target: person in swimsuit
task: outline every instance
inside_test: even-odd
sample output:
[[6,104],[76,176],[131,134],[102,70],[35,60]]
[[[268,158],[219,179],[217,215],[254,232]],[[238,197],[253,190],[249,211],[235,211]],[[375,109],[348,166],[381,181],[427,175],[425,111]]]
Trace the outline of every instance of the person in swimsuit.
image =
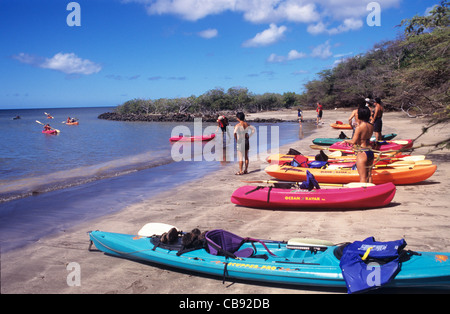
[[[248,159],[249,143],[249,139],[256,131],[254,127],[249,124],[245,121],[245,116],[243,112],[237,112],[236,116],[239,123],[235,125],[234,131],[234,135],[236,142],[238,158],[239,158],[239,172],[236,173],[236,175],[240,175],[248,173],[249,157]],[[245,169],[244,166],[244,158],[245,160]]]
[[344,142],[354,145],[360,146],[362,150],[358,151],[356,157],[356,165],[360,178],[360,182],[372,182],[371,174],[370,170],[374,160],[374,154],[371,148],[370,143],[370,139],[372,136],[374,127],[369,121],[371,115],[370,110],[366,106],[358,108],[358,115],[359,123],[355,130],[354,137],[350,140],[344,140]]
[[377,142],[382,140],[382,117],[384,109],[381,102],[381,99],[377,97],[374,102],[375,108],[373,116],[370,121],[374,126],[374,131]]

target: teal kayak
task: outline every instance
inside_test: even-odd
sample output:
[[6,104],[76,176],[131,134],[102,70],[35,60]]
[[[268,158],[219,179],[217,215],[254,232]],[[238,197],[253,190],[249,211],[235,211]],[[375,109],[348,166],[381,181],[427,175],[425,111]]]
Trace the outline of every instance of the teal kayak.
[[[340,138],[317,138],[313,140],[313,143],[317,145],[332,145],[338,142],[344,141],[345,137],[344,139]],[[382,138],[384,140],[391,140],[397,136],[398,135],[394,133],[390,133],[390,134],[383,135]],[[375,137],[373,137],[372,136],[371,141],[375,141]],[[346,139],[350,139],[348,138],[346,138]]]
[[[298,239],[292,239],[288,241],[261,240],[246,238],[241,238],[226,231],[218,229],[206,233],[207,243],[193,249],[187,249],[183,245],[181,231],[173,243],[168,244],[162,243],[162,236],[154,235],[149,237],[145,236],[95,231],[89,232],[91,243],[99,250],[107,254],[133,260],[151,262],[197,273],[219,276],[225,279],[235,279],[261,282],[329,287],[346,287],[347,282],[343,275],[340,262],[348,244],[334,245],[325,241]],[[382,287],[431,287],[443,289],[450,289],[450,253],[402,251],[398,269],[394,278]],[[224,242],[237,244],[234,250],[222,249],[223,245],[217,242],[229,235],[235,236],[234,240],[224,240]],[[378,288],[375,281],[374,288]]]

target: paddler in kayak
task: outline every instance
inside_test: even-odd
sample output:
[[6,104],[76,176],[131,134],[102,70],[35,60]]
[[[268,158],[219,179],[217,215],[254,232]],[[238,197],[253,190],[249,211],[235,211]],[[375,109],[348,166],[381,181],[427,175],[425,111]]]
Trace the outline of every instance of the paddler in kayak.
[[[249,157],[248,159],[249,143],[249,139],[256,131],[254,127],[249,124],[245,121],[245,114],[242,112],[237,112],[236,116],[239,123],[235,125],[234,132],[234,137],[236,141],[237,152],[239,160],[239,172],[236,173],[236,175],[241,175],[248,173]],[[244,161],[245,157],[245,168],[243,171]]]
[[370,139],[372,136],[374,127],[369,121],[371,114],[370,109],[364,106],[358,108],[358,118],[359,122],[356,128],[353,136],[351,140],[344,140],[344,142],[354,145],[358,145],[362,149],[358,151],[356,157],[356,165],[360,178],[360,182],[372,182],[371,173],[371,167],[373,163],[374,159],[374,154],[372,150],[371,151]]
[[43,129],[44,131],[48,131],[52,130],[51,126],[49,124],[45,124],[47,125],[44,125]]

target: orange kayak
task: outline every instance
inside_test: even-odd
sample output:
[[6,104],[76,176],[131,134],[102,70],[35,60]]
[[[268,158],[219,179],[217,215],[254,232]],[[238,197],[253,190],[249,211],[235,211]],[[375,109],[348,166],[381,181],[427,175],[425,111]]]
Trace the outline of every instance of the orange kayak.
[[[275,164],[279,164],[281,165],[287,162],[291,162],[296,155],[280,154],[274,154],[267,157],[266,160],[268,163]],[[341,162],[356,162],[356,155],[344,155],[346,156],[333,157],[329,157],[328,162],[332,163],[336,161]],[[382,157],[384,162],[378,162],[381,164],[386,164],[397,160],[401,160],[402,157],[410,156],[411,155],[397,154],[395,155],[382,155],[385,157]],[[305,155],[310,161],[315,160],[315,156],[309,155]]]
[[[275,178],[280,180],[287,181],[301,182],[306,180],[306,172],[307,170],[311,172],[319,183],[337,183],[344,184],[354,182],[359,182],[360,178],[357,170],[343,169],[326,169],[308,168],[296,167],[285,165],[280,165],[274,164],[265,168],[266,173]],[[374,184],[381,184],[391,182],[396,185],[413,184],[423,181],[431,177],[435,172],[437,168],[436,165],[423,165],[425,166],[403,167],[390,167],[374,169],[372,171],[372,180]]]
[[66,122],[66,125],[79,125],[79,122],[77,121],[75,122]]
[[331,123],[330,126],[335,129],[352,129],[351,125],[347,124],[343,124]]

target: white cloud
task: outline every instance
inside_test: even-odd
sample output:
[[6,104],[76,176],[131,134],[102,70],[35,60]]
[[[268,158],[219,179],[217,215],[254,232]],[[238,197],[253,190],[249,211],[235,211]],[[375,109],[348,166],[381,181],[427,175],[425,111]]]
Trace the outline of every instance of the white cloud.
[[347,18],[338,27],[327,29],[327,26],[321,22],[320,22],[315,25],[310,25],[307,27],[307,31],[311,34],[315,35],[319,34],[326,33],[330,35],[333,35],[345,32],[352,30],[356,30],[362,27],[363,26],[363,22],[359,19],[349,18]]
[[199,36],[206,39],[210,39],[216,37],[218,34],[218,30],[216,29],[207,29],[198,33]]
[[269,29],[267,29],[258,34],[253,38],[246,41],[243,44],[244,47],[254,47],[265,46],[273,44],[283,38],[283,35],[287,28],[288,27],[284,26],[277,27],[274,23],[270,24]]
[[[177,15],[186,20],[195,21],[210,15],[220,14],[227,11],[239,13],[242,13],[245,19],[253,23],[278,23],[286,21],[304,23],[322,22],[325,18],[336,21],[341,22],[348,18],[359,19],[368,14],[367,8],[367,4],[374,0],[261,0],[122,0],[122,2],[127,3],[133,2],[142,4],[146,7],[148,14],[156,14],[160,15],[167,14],[172,14]],[[402,0],[377,0],[383,10],[399,6]]]
[[297,50],[290,50],[287,56],[280,56],[273,53],[268,57],[267,62],[274,63],[280,63],[289,61],[304,58],[308,55],[302,52],[298,52]]
[[38,67],[46,69],[50,69],[62,72],[68,74],[81,74],[88,75],[100,72],[102,68],[101,66],[87,59],[82,59],[77,56],[73,53],[59,53],[55,54],[52,58],[45,58],[31,55],[24,53],[19,54],[12,57],[22,63],[29,64]]
[[332,56],[331,47],[328,40],[325,43],[317,46],[318,47],[313,48],[311,55],[312,57],[316,57],[324,59],[326,59]]

